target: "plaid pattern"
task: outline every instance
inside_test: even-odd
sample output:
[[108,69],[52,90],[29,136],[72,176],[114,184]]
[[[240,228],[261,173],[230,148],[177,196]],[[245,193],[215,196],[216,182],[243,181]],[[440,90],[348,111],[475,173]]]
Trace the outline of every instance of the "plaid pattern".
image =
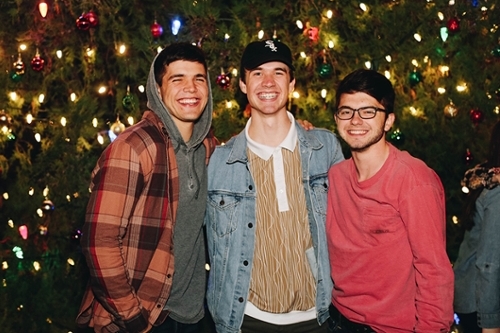
[[[125,131],[104,151],[92,173],[91,190],[81,242],[83,252],[90,270],[90,282],[82,302],[77,322],[81,326],[92,326],[96,332],[140,332],[151,328],[160,315],[169,296],[174,269],[174,263],[172,239],[179,193],[178,172],[174,150],[161,121],[152,111],[146,111],[141,121]],[[204,141],[207,153],[206,164],[217,142],[210,133]]]

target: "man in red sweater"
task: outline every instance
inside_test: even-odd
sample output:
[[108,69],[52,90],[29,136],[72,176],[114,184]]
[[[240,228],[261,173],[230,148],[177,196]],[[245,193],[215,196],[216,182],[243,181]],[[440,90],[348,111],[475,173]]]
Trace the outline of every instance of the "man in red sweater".
[[376,71],[360,69],[351,73],[342,80],[337,89],[335,119],[340,136],[350,146],[352,158],[333,166],[329,172],[329,188],[326,226],[332,277],[334,284],[329,324],[331,332],[448,332],[453,320],[453,271],[445,250],[445,214],[444,191],[438,175],[422,161],[396,148],[386,141],[385,135],[394,123],[394,90],[389,80]]

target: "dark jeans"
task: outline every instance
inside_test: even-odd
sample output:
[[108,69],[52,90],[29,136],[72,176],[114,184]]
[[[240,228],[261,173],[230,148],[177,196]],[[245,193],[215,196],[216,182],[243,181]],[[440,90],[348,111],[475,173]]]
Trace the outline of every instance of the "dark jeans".
[[318,321],[315,319],[309,321],[286,325],[276,325],[261,321],[252,317],[245,315],[241,329],[241,333],[276,333],[280,332],[285,333],[328,333],[327,329],[326,324],[319,326]]
[[457,313],[457,315],[459,319],[459,327],[461,327],[463,333],[481,333],[482,329],[477,325],[477,313],[475,312],[473,313],[465,314]]
[[170,317],[167,317],[163,323],[159,326],[154,327],[150,332],[151,333],[200,333],[200,326],[201,326],[199,322],[194,324],[187,324],[181,323],[176,321]]
[[329,310],[330,317],[328,320],[328,332],[331,333],[374,333],[376,332],[367,325],[362,324],[353,322],[348,319],[344,316],[331,304]]

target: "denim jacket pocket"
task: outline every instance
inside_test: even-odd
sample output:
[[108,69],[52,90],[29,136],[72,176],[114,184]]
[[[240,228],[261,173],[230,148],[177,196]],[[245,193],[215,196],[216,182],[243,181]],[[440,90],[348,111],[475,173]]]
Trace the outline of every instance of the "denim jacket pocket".
[[309,185],[311,189],[312,195],[312,200],[314,207],[316,213],[322,216],[326,216],[327,202],[327,194],[329,185],[328,184],[328,179],[327,174],[322,174],[324,175],[320,175],[310,178]]
[[237,227],[237,211],[240,206],[241,198],[236,196],[225,194],[227,193],[209,193],[209,195],[207,210],[207,214],[210,214],[210,220],[213,221],[210,226],[214,232],[219,237],[226,237],[235,231]]

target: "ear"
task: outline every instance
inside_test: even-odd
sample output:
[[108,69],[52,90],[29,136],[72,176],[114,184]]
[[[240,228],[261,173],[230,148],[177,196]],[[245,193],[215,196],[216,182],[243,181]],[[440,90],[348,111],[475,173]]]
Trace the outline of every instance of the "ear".
[[393,113],[391,113],[387,115],[385,122],[384,128],[385,132],[388,132],[392,127],[395,120],[395,114]]
[[241,90],[244,94],[247,94],[246,84],[240,79],[239,82],[239,86]]
[[294,91],[295,83],[296,82],[295,79],[295,77],[289,84],[289,92],[293,92]]

